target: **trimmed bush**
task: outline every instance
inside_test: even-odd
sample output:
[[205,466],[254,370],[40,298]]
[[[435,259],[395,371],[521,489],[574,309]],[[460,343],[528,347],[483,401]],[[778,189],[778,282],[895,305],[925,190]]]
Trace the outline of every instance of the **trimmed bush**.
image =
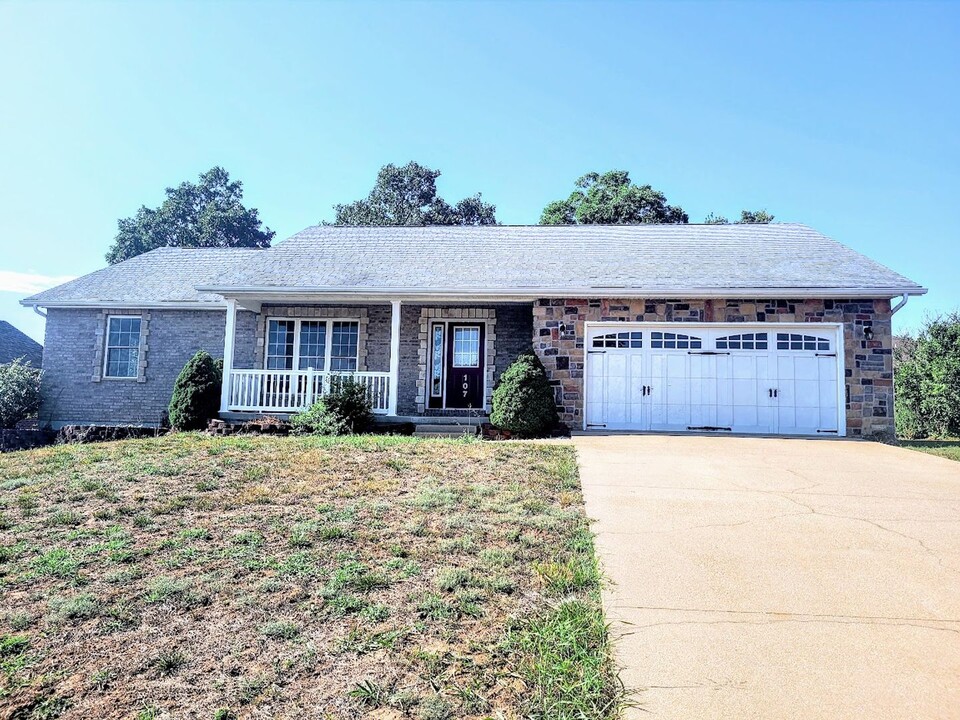
[[40,384],[42,372],[20,358],[0,366],[0,428],[6,429],[15,427],[17,423],[35,414],[39,408],[41,399]]
[[174,385],[173,393],[168,408],[169,420],[172,428],[179,431],[203,429],[207,426],[209,420],[216,417],[219,411],[222,377],[222,372],[217,363],[206,351],[200,350],[188,361],[178,376]]
[[521,436],[532,437],[545,435],[555,428],[559,422],[553,389],[550,385],[544,367],[538,357],[531,350],[520,354],[517,359],[502,375],[492,397],[491,424]]
[[335,377],[331,381],[330,392],[315,403],[307,410],[292,416],[290,420],[292,432],[296,434],[341,435],[363,432],[369,428],[373,420],[372,405],[364,385],[350,377]]

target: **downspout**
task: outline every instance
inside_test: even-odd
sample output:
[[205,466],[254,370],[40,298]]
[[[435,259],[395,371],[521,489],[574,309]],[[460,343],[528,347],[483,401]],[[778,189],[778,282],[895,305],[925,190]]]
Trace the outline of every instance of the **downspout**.
[[46,319],[47,315],[45,312],[41,311],[37,305],[32,305],[31,307],[36,314]]
[[909,293],[903,293],[902,298],[898,303],[891,308],[891,316],[893,315],[907,304],[909,297]]

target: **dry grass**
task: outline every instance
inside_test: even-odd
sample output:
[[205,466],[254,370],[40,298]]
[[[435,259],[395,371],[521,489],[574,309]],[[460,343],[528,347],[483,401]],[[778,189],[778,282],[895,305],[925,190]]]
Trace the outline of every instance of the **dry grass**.
[[[617,695],[596,595],[598,579],[571,448],[558,445],[417,440],[408,438],[225,438],[185,434],[166,438],[52,448],[0,456],[0,718],[229,718],[234,717],[423,718],[604,717],[613,710]],[[583,643],[572,630],[570,650],[545,664],[539,627],[566,637],[571,607],[584,614]],[[547,687],[571,687],[576,700],[567,715],[546,708]],[[573,676],[540,679],[548,663]],[[569,662],[580,652],[592,662]]]

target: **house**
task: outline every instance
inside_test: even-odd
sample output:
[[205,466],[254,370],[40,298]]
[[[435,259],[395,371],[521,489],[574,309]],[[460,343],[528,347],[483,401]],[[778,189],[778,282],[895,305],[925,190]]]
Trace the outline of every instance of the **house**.
[[533,346],[546,367],[563,421],[573,429],[742,432],[776,434],[869,436],[894,432],[891,316],[912,296],[926,292],[922,286],[806,226],[797,224],[761,225],[511,226],[461,227],[311,227],[269,249],[159,249],[27,298],[22,304],[46,309],[45,400],[40,417],[53,423],[157,424],[167,404],[174,379],[188,358],[201,347],[224,360],[222,416],[284,415],[302,408],[327,391],[332,374],[349,373],[366,384],[376,412],[385,419],[486,413],[499,375],[520,352]]
[[43,350],[41,345],[6,321],[0,320],[0,364],[5,364],[21,358],[36,368],[41,367]]

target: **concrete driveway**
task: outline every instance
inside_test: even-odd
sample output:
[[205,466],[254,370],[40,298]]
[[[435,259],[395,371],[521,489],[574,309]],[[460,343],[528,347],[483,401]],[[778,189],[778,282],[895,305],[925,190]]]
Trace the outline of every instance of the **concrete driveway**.
[[603,598],[616,632],[623,679],[641,706],[626,717],[691,719],[810,718],[960,718],[960,464],[914,451],[857,441],[644,435],[590,436],[575,437],[588,514],[594,520],[599,551],[611,584]]

